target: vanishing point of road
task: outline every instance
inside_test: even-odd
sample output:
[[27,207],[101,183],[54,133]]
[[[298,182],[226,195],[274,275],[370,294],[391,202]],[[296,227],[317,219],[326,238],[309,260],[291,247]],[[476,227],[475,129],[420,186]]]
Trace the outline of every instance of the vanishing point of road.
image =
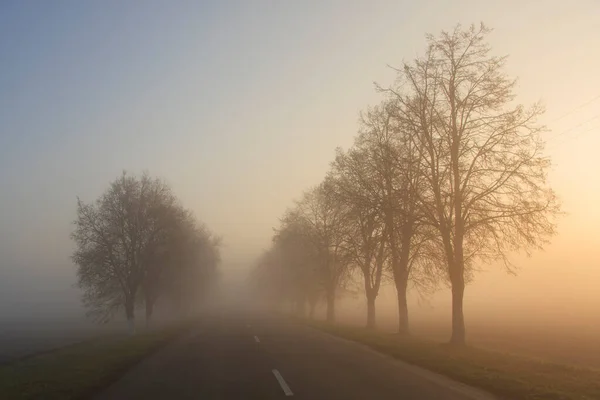
[[378,400],[404,399],[410,400],[490,400],[494,398],[489,394],[383,355],[359,344],[340,339],[288,319],[270,314],[219,311],[207,316],[191,330],[141,362],[111,386],[97,396],[96,400],[135,399],[146,400],[163,399],[226,400],[317,399],[330,400],[345,399]]

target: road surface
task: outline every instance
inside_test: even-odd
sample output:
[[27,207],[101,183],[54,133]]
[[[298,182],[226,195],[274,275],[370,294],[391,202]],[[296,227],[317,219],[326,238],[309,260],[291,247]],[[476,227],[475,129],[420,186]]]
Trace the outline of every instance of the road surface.
[[302,399],[323,400],[349,399],[374,400],[402,399],[411,400],[491,400],[492,396],[432,373],[411,366],[378,353],[358,344],[343,340],[281,317],[251,313],[230,313],[222,312],[207,317],[195,328],[137,365],[118,381],[97,396],[95,400],[134,399],[151,400],[155,399],[236,400]]

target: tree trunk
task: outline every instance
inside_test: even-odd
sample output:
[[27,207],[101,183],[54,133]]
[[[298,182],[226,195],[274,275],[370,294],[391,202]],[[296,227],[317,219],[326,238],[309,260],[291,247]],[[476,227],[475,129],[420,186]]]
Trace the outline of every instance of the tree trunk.
[[[412,239],[412,223],[407,222],[403,227],[401,239],[401,253],[398,252],[398,248],[396,240],[397,236],[394,226],[394,221],[392,212],[388,210],[388,215],[386,219],[387,235],[388,242],[391,250],[391,259],[394,282],[397,290],[398,312],[398,333],[406,336],[409,332],[408,310],[407,299],[407,286],[409,275],[408,267],[410,251],[410,247]],[[391,192],[391,185],[388,190]],[[393,209],[390,205],[389,210]]]
[[327,293],[327,303],[326,320],[329,322],[334,322],[335,318],[335,293],[336,292],[332,291],[329,293]]
[[367,297],[367,323],[366,327],[370,329],[371,329],[375,328],[376,322],[376,314],[375,301],[376,297],[372,294],[368,294]]
[[461,273],[460,275],[451,280],[452,286],[452,333],[450,341],[451,344],[459,346],[464,346],[466,343],[466,336],[464,319],[463,308],[463,301],[465,285],[464,278]]
[[134,307],[135,309],[134,301],[131,299],[126,299],[126,301],[125,308],[129,335],[133,336],[136,332],[135,328],[135,324]]
[[407,304],[407,281],[402,282],[396,282],[397,295],[398,305],[398,324],[398,333],[406,336],[409,332],[408,307]]

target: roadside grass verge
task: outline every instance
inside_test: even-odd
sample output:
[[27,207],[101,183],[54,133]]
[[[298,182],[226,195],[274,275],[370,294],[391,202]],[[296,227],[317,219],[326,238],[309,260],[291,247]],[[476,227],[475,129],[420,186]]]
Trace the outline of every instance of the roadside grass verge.
[[107,386],[122,375],[126,370],[182,332],[187,325],[179,325],[154,331],[140,332],[134,336],[113,336],[94,339],[23,359],[0,367],[0,399],[22,400],[41,399],[82,399]]
[[491,351],[471,347],[459,348],[411,337],[406,337],[354,327],[317,321],[305,321],[308,325],[337,336],[364,344],[380,352],[387,354],[411,364],[428,369],[469,385],[483,389],[502,398],[521,400],[587,400],[600,399],[600,370],[561,364],[505,353]]

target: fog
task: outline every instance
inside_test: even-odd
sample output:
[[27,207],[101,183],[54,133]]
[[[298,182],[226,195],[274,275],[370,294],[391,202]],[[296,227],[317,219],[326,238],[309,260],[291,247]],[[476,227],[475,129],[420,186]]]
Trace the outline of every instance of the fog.
[[[358,112],[378,100],[372,82],[391,83],[395,74],[387,65],[399,65],[403,59],[411,59],[425,47],[424,33],[482,21],[495,29],[490,40],[495,54],[510,54],[506,72],[520,79],[516,90],[519,102],[528,103],[541,99],[548,110],[543,118],[549,129],[546,151],[554,163],[548,181],[560,197],[565,214],[558,220],[558,234],[541,250],[529,257],[514,255],[518,275],[507,274],[500,265],[483,265],[465,291],[465,310],[470,340],[486,345],[486,332],[494,334],[487,345],[510,351],[526,347],[531,354],[541,354],[532,337],[541,332],[556,332],[566,342],[599,335],[600,282],[600,212],[599,137],[600,4],[595,1],[507,1],[499,3],[460,0],[412,2],[382,1],[367,2],[276,3],[272,2],[181,2],[177,6],[157,1],[140,4],[56,2],[32,6],[17,2],[0,4],[0,331],[5,338],[18,332],[47,332],[50,328],[87,335],[92,322],[85,319],[71,255],[75,247],[70,238],[76,213],[77,197],[91,203],[123,169],[140,174],[143,170],[166,180],[183,203],[223,239],[221,268],[226,281],[240,279],[270,244],[274,229],[283,213],[304,190],[322,180],[338,146],[348,149],[356,135]],[[410,293],[409,313],[412,331],[438,337],[448,335],[450,316],[450,291],[442,288],[424,303]],[[393,286],[386,285],[378,300],[378,326],[393,329],[396,314]],[[355,299],[345,299],[338,318],[362,324],[366,305],[361,294]],[[555,359],[569,358],[562,352],[554,353]]]

